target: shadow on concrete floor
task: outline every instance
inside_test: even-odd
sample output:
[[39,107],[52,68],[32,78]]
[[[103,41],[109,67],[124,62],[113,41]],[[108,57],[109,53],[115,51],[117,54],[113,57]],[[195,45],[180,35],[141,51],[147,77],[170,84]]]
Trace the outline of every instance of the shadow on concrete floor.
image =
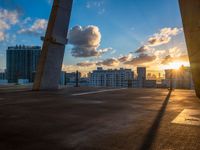
[[163,117],[166,110],[167,105],[169,101],[169,100],[172,90],[169,90],[169,92],[163,103],[161,108],[158,113],[152,125],[146,135],[142,144],[140,148],[140,150],[150,150],[153,143],[156,137],[160,124],[161,121]]

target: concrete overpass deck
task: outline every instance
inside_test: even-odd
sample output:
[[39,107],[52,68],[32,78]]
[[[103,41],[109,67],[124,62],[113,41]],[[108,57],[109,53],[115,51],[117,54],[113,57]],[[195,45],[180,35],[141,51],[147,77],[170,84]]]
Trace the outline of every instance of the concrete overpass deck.
[[0,88],[0,150],[34,150],[38,149],[69,150],[142,150],[146,149],[159,150],[200,150],[200,102],[195,96],[194,91],[184,90],[174,90],[169,97],[169,91],[165,89],[126,89],[114,90],[87,88],[72,88],[46,92],[47,91],[35,92],[19,87],[16,91],[11,88]]

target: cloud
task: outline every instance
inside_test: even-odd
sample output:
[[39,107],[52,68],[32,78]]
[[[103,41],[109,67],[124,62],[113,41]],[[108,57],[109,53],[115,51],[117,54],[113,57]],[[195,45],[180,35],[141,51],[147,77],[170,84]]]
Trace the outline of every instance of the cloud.
[[3,20],[0,20],[0,30],[3,31],[1,30],[6,30],[10,28],[10,25]]
[[72,28],[69,32],[69,44],[73,45],[72,52],[72,56],[77,57],[90,57],[99,56],[111,49],[112,48],[109,48],[97,50],[100,45],[101,39],[101,34],[98,27],[96,26],[91,25],[83,27],[81,26],[76,26]]
[[62,71],[70,72],[74,72],[79,69],[78,66],[72,65],[68,65],[62,64]]
[[118,61],[122,62],[126,62],[131,60],[133,56],[133,55],[129,53],[128,55],[119,57],[118,60]]
[[176,47],[172,47],[172,48],[165,50],[161,50],[154,47],[160,46],[164,44],[166,44],[170,42],[173,36],[175,36],[182,32],[184,30],[181,28],[174,27],[176,28],[161,28],[159,32],[148,38],[147,42],[143,43],[145,44],[143,45],[135,51],[135,53],[139,53],[139,56],[134,58],[131,58],[133,59],[124,63],[125,64],[130,65],[134,64],[134,65],[146,63],[151,62],[156,66],[160,64],[165,64],[170,62],[176,59],[177,60],[179,56],[183,55],[184,51],[180,50],[180,48]]
[[178,27],[172,28],[167,27],[169,28],[167,28],[166,26],[164,29],[163,27],[160,31],[160,35],[165,35],[172,36],[175,35],[173,36],[177,35],[181,30],[182,32],[182,28],[176,28]]
[[105,48],[97,50],[101,53],[101,54],[106,53],[109,51],[113,51],[110,53],[116,52],[112,49],[114,48],[108,47],[110,48]]
[[134,58],[132,54],[130,54],[116,58],[109,58],[102,61],[96,63],[97,66],[107,66],[112,67],[116,66],[115,67],[120,65],[120,63],[124,64],[125,65],[138,65],[151,62],[155,60],[157,58],[155,57],[157,56],[153,55],[144,54],[143,53],[139,55],[140,56],[135,57]]
[[125,56],[121,56],[117,58],[109,58],[101,61],[95,62],[89,62],[89,61],[77,63],[77,66],[82,67],[89,67],[93,66],[94,67],[95,65],[100,66],[107,66],[111,67],[113,66],[117,66],[121,63],[123,63],[132,59],[132,54],[129,54]]
[[165,58],[165,57],[170,55],[172,57],[177,57],[185,54],[185,51],[184,51],[177,47],[173,47],[165,50],[154,50],[153,53],[158,58],[162,59]]
[[174,47],[169,49],[165,52],[167,53],[173,57],[174,57],[177,56],[175,57],[182,55],[183,51],[179,50],[181,49],[177,47]]
[[171,62],[172,62],[173,58],[169,55],[168,55],[162,60],[161,64],[167,64]]
[[81,62],[76,64],[77,66],[84,67],[90,67],[96,65],[94,64],[96,63],[87,61],[85,62]]
[[135,65],[147,63],[154,61],[156,58],[156,57],[157,56],[153,55],[144,54],[143,53],[141,54],[140,55],[136,57],[131,59],[131,60],[125,62],[124,64],[129,65]]
[[89,9],[93,9],[100,15],[104,13],[105,13],[106,9],[105,11],[104,5],[104,1],[102,0],[88,0],[86,4],[86,8]]
[[19,15],[18,11],[14,10],[15,11],[8,11],[10,10],[0,8],[0,20],[8,23],[9,24],[14,25],[19,22]]
[[169,43],[169,42],[171,39],[171,37],[167,36],[163,36],[159,37],[157,36],[153,36],[155,37],[150,37],[148,40],[149,46],[158,46],[164,44]]
[[118,59],[114,58],[111,58],[104,60],[96,63],[97,66],[103,66],[101,65],[106,66],[113,67],[114,66],[118,66],[120,62],[119,63]]
[[89,47],[85,47],[81,46],[83,47],[76,47],[72,48],[72,53],[71,51],[72,55],[72,56],[77,57],[87,57],[100,56],[100,54],[97,50],[89,49],[87,48]]
[[32,18],[31,17],[27,17],[19,24],[22,26],[27,24],[32,21]]
[[[162,54],[158,52],[157,52],[154,47],[169,43],[171,41],[172,37],[182,32],[182,30],[184,29],[180,28],[174,27],[176,28],[165,28],[159,29],[161,30],[157,33],[156,33],[152,36],[148,38],[147,42],[136,50],[135,53],[158,53],[155,55]],[[177,48],[176,49],[177,51]]]
[[31,26],[27,28],[23,28],[18,31],[19,34],[26,34],[35,35],[37,36],[43,34],[47,27],[47,25],[48,21],[44,19],[39,19],[35,20],[33,24]]
[[149,46],[145,45],[141,46],[141,47],[137,49],[135,53],[143,53],[148,51],[149,50],[150,50]]
[[173,62],[181,61],[185,62],[189,62],[189,59],[187,54],[182,54],[184,55],[176,56],[172,57],[171,55],[167,55],[161,62],[161,64],[165,65],[170,63]]
[[163,28],[158,32],[160,33],[155,33],[153,36],[148,39],[148,46],[157,46],[165,44],[170,42],[170,41],[173,35],[174,36],[178,34],[182,31],[182,28],[178,28],[174,27],[176,28]]
[[10,10],[0,8],[0,42],[5,41],[8,36],[6,33],[6,31],[10,29],[11,26],[17,24],[19,21],[19,15],[18,11],[14,10],[15,11],[8,11]]
[[0,31],[0,42],[5,40],[6,38],[6,34],[4,32]]

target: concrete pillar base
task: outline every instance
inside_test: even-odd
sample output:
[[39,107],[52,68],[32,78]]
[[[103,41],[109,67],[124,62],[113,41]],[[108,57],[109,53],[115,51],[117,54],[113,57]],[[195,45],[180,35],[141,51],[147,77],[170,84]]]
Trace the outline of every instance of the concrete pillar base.
[[33,90],[49,90],[58,89],[59,82],[62,65],[64,54],[65,45],[67,42],[67,36],[69,23],[71,12],[73,0],[54,0],[54,1],[46,33],[43,45],[39,63],[38,66],[36,76],[33,87]]

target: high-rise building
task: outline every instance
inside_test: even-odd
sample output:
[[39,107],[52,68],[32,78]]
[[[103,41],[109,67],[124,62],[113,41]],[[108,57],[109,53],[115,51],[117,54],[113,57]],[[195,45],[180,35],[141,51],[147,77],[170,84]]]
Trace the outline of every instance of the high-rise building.
[[144,87],[144,82],[146,79],[146,67],[137,67],[137,73],[138,87],[140,88]]
[[194,87],[192,79],[192,76],[190,67],[185,67],[183,66],[178,69],[179,70],[171,69],[165,70],[165,80],[163,80],[163,85],[164,83],[166,87],[169,87],[170,85],[170,81],[172,77],[172,86],[173,88],[184,89],[193,89]]
[[6,52],[6,62],[7,78],[9,83],[17,83],[18,81],[18,79],[24,79],[30,81],[28,82],[33,82],[35,73],[36,72],[36,68],[39,61],[39,59],[41,52],[41,47],[37,46],[23,46],[19,45],[21,46],[9,47],[8,48]]
[[91,86],[104,87],[129,87],[129,82],[131,85],[131,82],[134,78],[134,72],[130,69],[126,69],[120,68],[119,70],[115,69],[113,70],[111,69],[105,70],[101,67],[98,67],[96,71],[95,69],[90,75],[90,84]]

